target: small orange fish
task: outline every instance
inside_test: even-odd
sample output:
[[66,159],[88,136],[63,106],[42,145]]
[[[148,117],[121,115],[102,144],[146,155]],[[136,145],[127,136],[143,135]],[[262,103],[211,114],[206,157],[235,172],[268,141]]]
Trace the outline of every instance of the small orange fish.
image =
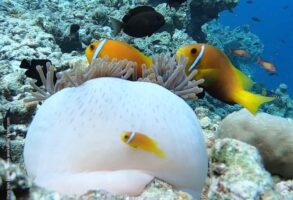
[[276,68],[274,64],[268,61],[266,61],[259,57],[257,61],[257,64],[261,65],[263,69],[264,68],[268,73],[272,73],[272,74],[276,73]]
[[241,57],[245,57],[246,58],[250,56],[248,52],[246,50],[240,49],[233,49],[233,48],[230,50],[233,55],[236,56]]
[[138,77],[141,77],[142,73],[142,70],[141,65],[145,63],[146,67],[150,67],[152,63],[152,59],[142,53],[137,49],[126,43],[116,40],[101,39],[101,40],[93,42],[86,48],[85,52],[88,62],[90,63],[95,59],[99,57],[101,58],[105,56],[108,56],[110,60],[116,58],[117,60],[121,60],[126,59],[137,63],[137,69]]
[[151,152],[158,156],[158,157],[163,158],[165,157],[165,155],[164,151],[159,148],[156,141],[152,139],[146,135],[141,133],[135,132],[123,132],[121,135],[121,140],[125,143],[134,148],[142,149],[142,150]]

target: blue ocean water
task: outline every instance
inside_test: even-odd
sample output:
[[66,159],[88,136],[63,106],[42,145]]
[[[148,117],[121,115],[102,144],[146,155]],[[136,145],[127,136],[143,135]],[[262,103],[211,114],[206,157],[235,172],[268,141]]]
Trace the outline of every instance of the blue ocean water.
[[[227,11],[221,13],[220,18],[220,22],[224,25],[229,26],[232,28],[246,24],[250,25],[251,32],[259,36],[264,45],[264,51],[263,58],[274,63],[277,69],[277,75],[269,75],[258,65],[252,65],[255,69],[255,76],[253,77],[256,82],[263,83],[267,86],[268,89],[274,89],[281,83],[287,84],[290,96],[293,97],[293,53],[293,0],[252,0],[251,2],[246,0],[240,0],[238,6],[234,9],[232,13]],[[256,17],[260,19],[260,22],[253,21],[250,17]]]

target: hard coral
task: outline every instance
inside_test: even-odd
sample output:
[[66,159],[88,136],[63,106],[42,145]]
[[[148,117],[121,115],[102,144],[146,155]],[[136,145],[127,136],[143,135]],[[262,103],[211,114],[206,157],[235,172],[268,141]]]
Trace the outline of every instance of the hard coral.
[[206,36],[203,32],[202,33],[201,26],[210,21],[218,18],[220,12],[224,10],[231,10],[237,5],[239,0],[216,0],[218,1],[210,0],[199,0],[195,1],[190,1],[191,20],[189,29],[193,38],[200,42],[205,42],[206,40]]
[[[239,199],[262,199],[263,196],[273,193],[273,181],[270,175],[263,167],[261,157],[256,148],[245,143],[233,139],[229,139],[217,139],[212,149],[211,156],[212,163],[211,165],[212,175],[210,183],[210,188],[208,194],[208,200],[214,200]],[[266,199],[279,199],[271,197]]]
[[268,170],[272,173],[280,175],[286,178],[293,178],[293,172],[292,170],[293,166],[293,121],[283,118],[271,115],[264,113],[259,113],[255,116],[251,115],[247,110],[243,109],[229,115],[221,122],[219,127],[218,132],[219,137],[223,138],[228,137],[240,140],[248,143],[258,148],[264,160],[264,164],[267,170]]

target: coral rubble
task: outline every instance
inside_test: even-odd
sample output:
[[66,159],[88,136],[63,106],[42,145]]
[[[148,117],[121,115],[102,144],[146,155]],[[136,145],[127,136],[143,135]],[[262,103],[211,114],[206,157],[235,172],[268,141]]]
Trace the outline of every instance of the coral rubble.
[[265,195],[276,198],[277,194],[274,192],[273,181],[270,175],[263,167],[261,161],[261,157],[256,149],[256,148],[236,140],[230,139],[217,139],[211,153],[211,160],[212,164],[211,169],[212,177],[210,177],[210,182],[208,194],[208,199],[214,200],[235,199],[259,199]]

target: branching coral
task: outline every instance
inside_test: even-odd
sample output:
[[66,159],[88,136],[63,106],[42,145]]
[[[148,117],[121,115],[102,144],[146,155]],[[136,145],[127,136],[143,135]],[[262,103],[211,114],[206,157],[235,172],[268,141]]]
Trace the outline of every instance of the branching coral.
[[199,84],[203,83],[203,79],[196,81],[192,80],[198,71],[195,71],[188,76],[186,75],[184,70],[188,60],[183,57],[182,56],[177,64],[175,58],[168,55],[158,55],[153,58],[153,64],[151,68],[147,70],[146,66],[143,66],[143,75],[137,79],[136,67],[136,63],[126,60],[115,60],[109,61],[107,57],[96,59],[92,64],[85,68],[81,66],[76,66],[72,69],[57,73],[57,81],[55,85],[53,81],[53,76],[55,72],[55,67],[48,64],[47,66],[47,73],[46,78],[41,66],[36,67],[40,75],[44,88],[39,87],[32,81],[30,82],[32,87],[37,91],[32,93],[33,97],[25,100],[27,102],[38,101],[42,101],[64,88],[71,87],[75,87],[91,79],[102,77],[115,77],[125,79],[131,79],[135,81],[140,81],[156,83],[162,86],[185,99],[196,99],[198,93],[202,92],[202,88],[197,87]]

